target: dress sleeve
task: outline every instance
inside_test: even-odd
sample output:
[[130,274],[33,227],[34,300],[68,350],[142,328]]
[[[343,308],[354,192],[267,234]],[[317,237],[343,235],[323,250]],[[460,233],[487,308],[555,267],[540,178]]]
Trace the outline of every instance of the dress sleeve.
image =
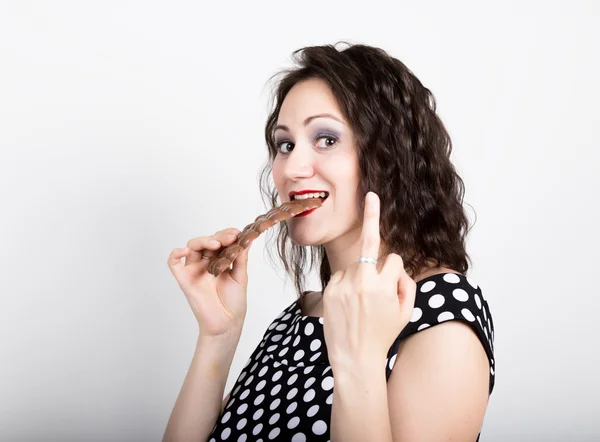
[[478,337],[486,352],[490,366],[489,395],[492,392],[495,380],[494,341],[494,325],[487,301],[484,298],[480,287],[470,278],[462,274],[442,273],[424,279],[418,282],[413,315],[409,322],[396,339],[388,352],[386,363],[386,379],[389,379],[397,355],[400,342],[407,337],[413,334],[446,321],[453,320],[462,321],[471,327]]

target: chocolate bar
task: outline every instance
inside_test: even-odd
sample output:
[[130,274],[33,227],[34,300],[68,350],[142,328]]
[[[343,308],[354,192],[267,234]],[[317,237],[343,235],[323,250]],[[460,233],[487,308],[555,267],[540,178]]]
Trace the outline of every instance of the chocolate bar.
[[290,201],[273,208],[266,213],[257,217],[254,222],[249,224],[242,230],[235,243],[228,246],[223,246],[217,250],[217,254],[210,259],[208,268],[210,273],[216,277],[231,266],[241,251],[249,247],[252,242],[262,233],[269,228],[282,221],[287,220],[305,211],[321,206],[322,202],[321,198],[309,198]]

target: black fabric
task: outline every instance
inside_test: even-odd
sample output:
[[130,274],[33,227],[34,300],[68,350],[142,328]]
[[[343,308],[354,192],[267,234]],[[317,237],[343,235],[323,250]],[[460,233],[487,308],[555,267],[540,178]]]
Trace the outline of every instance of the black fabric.
[[[305,441],[330,441],[330,422],[334,380],[328,360],[323,331],[323,317],[303,316],[298,299],[279,314],[269,326],[261,341],[249,358],[233,387],[231,395],[210,436],[207,441],[264,442],[271,440],[300,442]],[[493,391],[495,376],[495,364],[493,352],[494,328],[487,301],[483,297],[481,290],[470,278],[461,274],[443,273],[425,278],[417,282],[417,290],[413,315],[410,321],[390,347],[385,364],[386,380],[390,377],[400,342],[410,335],[449,320],[459,320],[469,325],[478,336],[487,354],[490,365],[489,395]]]

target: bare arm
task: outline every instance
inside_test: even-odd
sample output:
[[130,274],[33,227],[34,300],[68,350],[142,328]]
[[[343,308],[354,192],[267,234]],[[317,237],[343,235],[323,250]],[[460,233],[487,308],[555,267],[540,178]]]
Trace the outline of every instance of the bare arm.
[[241,333],[239,332],[227,338],[209,338],[199,337],[191,364],[169,419],[162,442],[183,442],[192,441],[196,442],[206,440],[212,430],[221,411],[229,396],[221,403],[228,375]]
[[231,392],[231,389],[230,391],[227,395],[223,400],[221,408],[221,413],[222,413],[227,402],[230,396]]

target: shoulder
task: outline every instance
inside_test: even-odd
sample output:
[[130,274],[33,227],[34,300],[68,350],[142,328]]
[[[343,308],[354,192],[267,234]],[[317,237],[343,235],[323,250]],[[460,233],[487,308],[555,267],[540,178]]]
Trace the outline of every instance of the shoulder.
[[[488,304],[479,285],[470,277],[449,269],[441,269],[437,273],[433,272],[416,279],[416,294],[412,317],[389,349],[388,356],[387,375],[389,376],[401,349],[408,341],[412,341],[411,347],[415,347],[415,351],[419,351],[419,346],[430,349],[441,348],[445,346],[476,345],[479,352],[483,348],[488,361],[490,375],[489,390],[490,394],[494,384],[494,325]],[[421,332],[436,328],[426,333]]]

